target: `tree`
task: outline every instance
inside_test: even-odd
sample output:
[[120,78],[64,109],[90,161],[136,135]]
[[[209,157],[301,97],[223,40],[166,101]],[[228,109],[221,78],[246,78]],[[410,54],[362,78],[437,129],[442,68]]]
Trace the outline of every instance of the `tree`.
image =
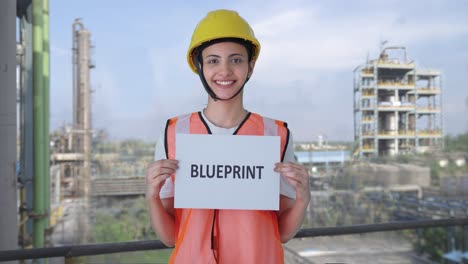
[[[126,204],[122,203],[119,209],[113,211],[100,209],[96,216],[95,223],[93,229],[93,237],[96,243],[111,243],[158,239],[151,227],[148,212],[146,205],[145,198],[141,197]],[[166,250],[142,251],[89,257],[87,260],[88,263],[167,263],[172,250],[171,248]]]

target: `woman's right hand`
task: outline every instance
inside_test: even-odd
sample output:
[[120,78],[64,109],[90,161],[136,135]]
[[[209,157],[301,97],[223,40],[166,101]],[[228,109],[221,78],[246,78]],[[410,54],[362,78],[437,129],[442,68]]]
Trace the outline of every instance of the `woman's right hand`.
[[159,198],[160,190],[164,183],[166,179],[170,177],[178,168],[178,161],[170,159],[163,159],[151,163],[147,166],[146,173],[146,181],[147,185],[146,198],[149,199]]

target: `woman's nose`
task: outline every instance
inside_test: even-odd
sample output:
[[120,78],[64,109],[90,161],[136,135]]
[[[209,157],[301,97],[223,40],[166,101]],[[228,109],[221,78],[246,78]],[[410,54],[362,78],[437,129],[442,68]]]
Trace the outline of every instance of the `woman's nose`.
[[228,62],[224,62],[220,63],[220,73],[224,74],[225,75],[229,75],[233,72],[232,71],[231,67]]

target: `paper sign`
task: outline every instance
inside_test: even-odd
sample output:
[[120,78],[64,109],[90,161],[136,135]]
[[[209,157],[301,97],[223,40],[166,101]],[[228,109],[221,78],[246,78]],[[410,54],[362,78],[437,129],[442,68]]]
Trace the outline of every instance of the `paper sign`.
[[179,162],[179,168],[176,172],[175,181],[174,208],[226,209],[279,210],[279,197],[280,175],[274,171],[274,164],[280,160],[280,136],[248,136],[216,135],[176,134],[176,158]]

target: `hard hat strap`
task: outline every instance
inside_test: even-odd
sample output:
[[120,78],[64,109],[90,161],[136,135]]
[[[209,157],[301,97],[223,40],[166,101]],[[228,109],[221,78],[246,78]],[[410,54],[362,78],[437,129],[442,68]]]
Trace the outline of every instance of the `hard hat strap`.
[[194,63],[201,81],[206,91],[209,95],[214,101],[220,100],[214,92],[209,86],[203,73],[203,65],[201,61],[199,60],[199,56],[197,53],[195,57],[194,55]]

